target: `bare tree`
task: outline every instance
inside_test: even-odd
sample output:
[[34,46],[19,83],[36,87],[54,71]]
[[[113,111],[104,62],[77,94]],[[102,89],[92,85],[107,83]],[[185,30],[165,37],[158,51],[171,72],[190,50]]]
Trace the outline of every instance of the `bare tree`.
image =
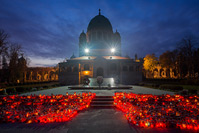
[[18,44],[13,44],[10,46],[9,57],[10,61],[9,62],[9,81],[11,82],[15,82],[17,81],[18,73],[19,72],[18,69],[18,60],[19,56],[22,52],[21,50],[21,46]]
[[179,43],[178,50],[179,50],[177,62],[178,62],[178,67],[179,71],[182,76],[185,76],[189,78],[194,77],[195,73],[195,71],[193,70],[195,70],[194,66],[195,62],[194,58],[194,54],[196,50],[195,45],[198,45],[197,40],[192,37],[186,37],[182,39]]
[[2,56],[7,56],[8,54],[8,43],[9,45],[8,39],[9,37],[7,33],[5,33],[5,31],[1,29],[0,30],[0,65],[3,65],[1,64]]

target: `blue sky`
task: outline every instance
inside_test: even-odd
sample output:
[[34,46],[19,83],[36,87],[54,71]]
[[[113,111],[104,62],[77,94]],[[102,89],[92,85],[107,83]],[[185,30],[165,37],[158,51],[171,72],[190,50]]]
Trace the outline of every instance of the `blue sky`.
[[86,31],[90,20],[98,14],[98,9],[100,8],[102,14],[110,20],[114,31],[117,29],[120,32],[122,40],[122,52],[124,57],[127,53],[131,58],[137,53],[139,57],[143,57],[147,54],[155,53],[158,56],[167,50],[172,50],[176,48],[176,43],[186,36],[192,36],[199,37],[199,0],[0,0],[0,28],[5,30],[10,36],[10,41],[21,44],[24,50],[31,61],[30,66],[49,66],[54,65],[63,60],[70,57],[74,52],[77,57],[78,55],[78,41],[79,35],[83,30]]

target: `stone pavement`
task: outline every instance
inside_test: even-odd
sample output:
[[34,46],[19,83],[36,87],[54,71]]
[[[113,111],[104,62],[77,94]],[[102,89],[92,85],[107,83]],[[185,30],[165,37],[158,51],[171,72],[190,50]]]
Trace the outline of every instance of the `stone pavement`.
[[157,95],[168,94],[172,95],[175,93],[167,91],[166,91],[155,89],[148,88],[139,86],[133,86],[132,85],[133,89],[125,89],[121,90],[123,89],[109,90],[78,90],[80,89],[76,90],[72,90],[67,87],[69,86],[62,86],[64,87],[59,87],[51,89],[44,90],[33,92],[25,93],[21,95],[29,95],[34,94],[38,95],[40,94],[51,95],[51,93],[55,95],[56,94],[61,94],[65,95],[67,91],[70,94],[75,92],[80,93],[85,92],[89,92],[96,93],[96,95],[103,96],[113,96],[115,92],[121,91],[124,92],[130,92],[138,94],[140,93],[147,94],[152,94]]

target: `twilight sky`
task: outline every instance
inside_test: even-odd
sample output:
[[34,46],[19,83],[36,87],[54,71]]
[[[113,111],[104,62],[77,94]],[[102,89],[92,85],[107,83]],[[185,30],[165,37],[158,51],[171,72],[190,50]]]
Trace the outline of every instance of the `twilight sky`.
[[0,29],[4,29],[10,36],[10,41],[21,44],[24,50],[31,61],[29,66],[50,66],[55,65],[66,58],[70,58],[73,53],[78,57],[78,41],[79,35],[83,30],[86,31],[89,23],[92,18],[98,14],[98,9],[101,8],[101,14],[108,18],[112,25],[114,32],[116,29],[120,32],[122,40],[122,52],[124,57],[127,53],[132,58],[137,53],[139,57],[143,57],[147,54],[155,53],[158,57],[163,51],[176,49],[176,43],[186,36],[192,36],[199,37],[199,0],[0,0]]

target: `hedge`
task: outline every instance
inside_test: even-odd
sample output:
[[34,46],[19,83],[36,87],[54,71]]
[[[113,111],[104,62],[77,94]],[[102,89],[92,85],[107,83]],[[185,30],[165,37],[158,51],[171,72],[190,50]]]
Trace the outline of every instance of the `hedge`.
[[23,87],[16,87],[16,91],[20,93],[25,92],[27,89]]
[[0,91],[0,95],[6,95],[6,93],[4,89]]
[[7,88],[6,91],[7,94],[15,94],[16,93],[16,89],[14,88]]
[[159,88],[162,89],[170,90],[177,91],[182,91],[183,89],[183,87],[182,86],[174,85],[160,85]]

